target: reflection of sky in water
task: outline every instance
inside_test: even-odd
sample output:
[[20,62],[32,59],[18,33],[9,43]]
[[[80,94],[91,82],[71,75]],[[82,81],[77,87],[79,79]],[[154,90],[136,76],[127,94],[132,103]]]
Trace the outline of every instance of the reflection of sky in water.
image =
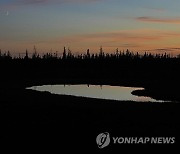
[[131,94],[132,91],[137,90],[143,90],[143,88],[136,88],[128,87],[114,86],[102,85],[104,86],[89,85],[89,87],[86,85],[45,85],[41,86],[37,86],[27,89],[31,89],[39,91],[47,91],[54,94],[62,94],[67,95],[80,96],[92,98],[99,98],[113,100],[135,101],[146,102],[161,102],[163,101],[158,101],[153,99],[149,97],[139,97]]

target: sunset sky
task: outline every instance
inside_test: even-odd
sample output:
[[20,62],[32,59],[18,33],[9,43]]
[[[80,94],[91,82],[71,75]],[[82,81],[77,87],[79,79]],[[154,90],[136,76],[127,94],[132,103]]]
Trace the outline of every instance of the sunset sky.
[[171,53],[180,53],[180,0],[0,0],[0,48],[3,52],[9,50],[15,53],[22,53],[27,49],[32,52],[34,44],[39,52],[49,52],[52,48],[52,51],[62,51],[64,46],[69,47],[74,53],[81,52],[85,52],[88,47],[93,52],[98,52],[101,45],[103,47],[105,52],[113,52],[117,47],[121,50],[126,50],[127,48],[134,51],[143,51],[147,50],[153,52],[157,52],[161,53],[167,50]]

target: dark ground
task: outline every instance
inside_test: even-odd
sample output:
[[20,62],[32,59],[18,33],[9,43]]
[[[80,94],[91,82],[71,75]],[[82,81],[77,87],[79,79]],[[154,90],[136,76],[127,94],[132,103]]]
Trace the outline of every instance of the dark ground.
[[[6,90],[1,90],[0,116],[1,126],[0,140],[15,143],[21,146],[23,144],[32,148],[36,144],[39,148],[42,144],[43,151],[47,149],[51,146],[55,149],[62,151],[63,148],[68,151],[85,150],[86,153],[90,151],[95,152],[93,151],[102,152],[97,148],[96,141],[96,137],[99,133],[108,132],[114,136],[122,136],[129,137],[133,136],[156,137],[176,137],[176,145],[179,145],[179,137],[180,123],[179,119],[180,115],[179,111],[180,107],[180,103],[162,103],[128,102],[101,100],[68,96],[53,95],[47,92],[38,92],[30,90],[25,90],[22,88],[9,88]],[[136,147],[133,145],[111,145],[104,150],[118,150],[123,148]],[[142,145],[142,147],[146,147],[146,145]],[[172,146],[171,144],[166,146]]]
[[[134,137],[138,136],[151,137],[176,137],[176,146],[180,145],[179,135],[180,125],[180,104],[178,103],[180,100],[179,90],[180,84],[179,65],[179,61],[167,62],[158,63],[153,61],[153,65],[142,62],[128,63],[120,63],[113,69],[114,64],[105,66],[106,62],[102,65],[95,64],[91,65],[84,63],[77,63],[76,65],[72,63],[59,64],[55,63],[33,62],[32,64],[26,61],[24,62],[11,62],[5,65],[1,62],[0,95],[0,139],[5,143],[17,144],[20,149],[23,145],[27,146],[26,150],[31,149],[36,145],[41,151],[52,150],[57,149],[59,154],[63,150],[76,152],[77,151],[85,150],[85,153],[90,152],[102,152],[105,150],[110,151],[115,149],[120,151],[124,148],[127,150],[132,150],[136,147],[145,148],[149,149],[147,145],[111,145],[102,150],[98,149],[96,142],[96,138],[99,133],[108,132],[113,136],[121,137],[119,136]],[[146,91],[135,91],[134,94],[139,95],[151,96],[151,98],[169,100],[173,102],[167,103],[127,102],[74,97],[70,96],[55,95],[45,92],[38,92],[24,89],[27,87],[44,84],[95,84],[102,85],[106,84],[113,85],[144,87]],[[162,148],[168,147],[173,145],[155,145]],[[152,148],[154,145],[148,145]]]

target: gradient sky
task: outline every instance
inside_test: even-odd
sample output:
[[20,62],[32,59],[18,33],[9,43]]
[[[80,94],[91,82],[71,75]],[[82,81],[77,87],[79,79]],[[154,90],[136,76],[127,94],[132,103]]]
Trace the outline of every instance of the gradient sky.
[[93,52],[98,52],[100,46],[103,46],[105,52],[113,52],[117,48],[126,50],[127,48],[134,51],[141,51],[148,50],[152,52],[163,52],[167,50],[171,53],[180,53],[180,0],[111,0],[0,0],[0,50],[5,51],[9,50],[12,52],[20,53],[26,50],[32,51],[34,44],[39,52],[49,52],[52,48],[52,51],[57,51],[61,52],[64,46],[69,47],[74,53],[79,52],[85,52],[88,47]]

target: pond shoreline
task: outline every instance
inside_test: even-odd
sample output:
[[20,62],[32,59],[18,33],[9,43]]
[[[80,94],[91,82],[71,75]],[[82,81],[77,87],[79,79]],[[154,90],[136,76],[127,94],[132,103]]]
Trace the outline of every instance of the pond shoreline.
[[90,98],[102,99],[111,100],[123,101],[148,102],[157,102],[162,103],[167,101],[162,100],[159,100],[159,101],[146,96],[147,97],[141,96],[133,95],[133,91],[140,91],[145,89],[141,87],[136,87],[118,86],[102,85],[82,84],[52,84],[54,85],[50,85],[34,86],[26,88],[27,89],[44,92],[49,92],[52,94],[64,95],[75,96]]
[[[97,99],[51,94],[48,92],[40,92],[31,90],[17,89],[11,89],[1,94],[0,112],[1,128],[3,134],[1,134],[1,139],[5,139],[14,141],[15,138],[17,143],[19,140],[27,143],[30,142],[40,142],[46,145],[51,143],[60,145],[66,148],[70,146],[79,150],[83,148],[90,149],[93,151],[97,151],[95,142],[96,136],[100,133],[106,131],[117,136],[175,136],[178,143],[178,135],[180,127],[179,116],[180,116],[179,109],[179,104],[175,103],[146,103],[126,101],[116,101]],[[75,138],[77,142],[70,143],[68,142],[68,138]]]
[[[175,80],[171,81],[165,80],[157,81],[159,80],[132,80],[118,79],[114,80],[106,79],[95,79],[77,78],[73,79],[69,78],[52,78],[51,80],[47,78],[41,78],[43,79],[38,78],[34,79],[27,78],[25,79],[19,79],[11,80],[7,79],[3,82],[1,82],[1,88],[8,89],[25,89],[25,88],[34,86],[51,85],[63,84],[76,85],[78,84],[101,85],[119,86],[130,87],[138,88],[141,87],[145,89],[131,92],[135,95],[140,96],[150,97],[157,100],[161,100],[170,101],[178,103],[180,102],[180,97],[178,88],[179,84],[175,84],[180,82]],[[165,86],[164,82],[166,82]],[[169,84],[166,83],[171,83]]]
[[[179,108],[180,103],[171,102],[163,103],[153,103],[145,102],[147,103],[127,101],[117,101],[98,99],[70,96],[50,94],[49,92],[41,92],[30,90],[26,90],[25,88],[37,85],[52,84],[97,84],[118,85],[138,87],[140,86],[145,87],[149,85],[149,81],[145,82],[137,82],[125,80],[112,80],[94,79],[43,79],[43,78],[30,79],[8,80],[1,81],[0,96],[1,103],[0,104],[0,111],[1,129],[3,133],[0,134],[2,140],[10,140],[16,142],[22,143],[22,141],[26,143],[44,143],[44,145],[52,144],[58,144],[62,148],[68,149],[70,146],[78,150],[87,149],[91,149],[93,152],[98,150],[95,141],[97,134],[104,132],[108,132],[117,136],[174,136],[177,138],[176,143],[180,145],[179,136],[180,124],[179,119],[180,115]],[[69,143],[68,140],[70,138],[75,139],[75,142]]]

